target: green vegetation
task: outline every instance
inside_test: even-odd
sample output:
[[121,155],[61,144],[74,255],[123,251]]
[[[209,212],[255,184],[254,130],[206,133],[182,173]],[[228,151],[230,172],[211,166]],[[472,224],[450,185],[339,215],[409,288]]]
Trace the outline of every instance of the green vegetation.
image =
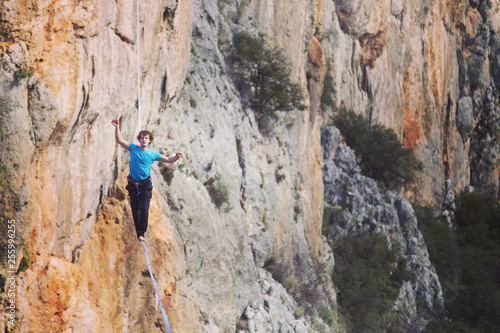
[[424,331],[426,333],[473,333],[476,331],[471,330],[471,328],[464,324],[459,322],[449,321],[447,319],[429,323],[426,327]]
[[482,82],[482,74],[484,63],[484,59],[474,55],[472,55],[466,58],[467,68],[468,75],[469,79],[470,90],[473,91],[484,88],[484,82]]
[[336,323],[338,319],[335,311],[333,311],[330,307],[324,306],[320,306],[319,311],[319,315],[320,317],[323,321],[324,322],[331,327]]
[[435,265],[443,287],[445,306],[447,312],[441,320],[428,325],[425,332],[429,333],[446,332],[470,332],[477,333],[497,331],[500,326],[500,258],[500,206],[496,199],[483,194],[463,192],[457,197],[456,226],[456,231],[444,226],[442,221],[431,214],[429,208],[416,210],[419,221],[420,228],[427,244],[431,260]]
[[251,106],[257,110],[261,115],[272,115],[273,111],[278,110],[287,111],[296,108],[302,108],[301,103],[302,97],[299,85],[292,82],[290,75],[291,69],[283,51],[278,48],[271,48],[262,35],[258,36],[254,36],[247,32],[243,31],[234,35],[234,50],[232,58],[236,77],[236,83],[242,95],[249,99]]
[[321,98],[321,108],[329,108],[334,111],[338,110],[337,109],[335,102],[336,97],[335,82],[331,72],[332,70],[331,61],[327,61],[327,70],[326,75],[324,81],[324,85],[323,92]]
[[232,21],[237,24],[242,17],[245,11],[248,7],[249,5],[249,1],[247,0],[243,0],[237,8],[236,12],[232,15]]
[[331,305],[329,301],[325,298],[324,292],[321,288],[322,281],[320,273],[324,268],[317,264],[310,265],[303,263],[297,258],[293,261],[283,259],[283,256],[269,258],[264,264],[264,268],[270,272],[275,280],[282,284],[289,294],[293,297],[296,302],[294,306],[294,314],[297,319],[306,315],[319,315],[328,326],[333,327],[337,322],[337,316],[336,307]]
[[220,180],[220,175],[217,174],[215,177],[212,177],[204,183],[204,187],[205,186],[213,202],[218,209],[220,209],[222,205],[227,204],[226,211],[227,212],[232,209],[229,198],[229,192],[227,187],[225,183]]
[[242,331],[246,331],[248,329],[249,323],[248,325],[249,321],[243,314],[238,320],[236,324],[236,332]]
[[32,261],[32,255],[29,250],[25,247],[23,247],[23,256],[20,263],[18,270],[18,273],[21,272],[25,271],[26,269],[30,268]]
[[351,233],[339,238],[336,242],[334,251],[336,260],[334,272],[332,277],[335,285],[338,289],[338,300],[340,311],[347,323],[348,331],[360,333],[367,332],[404,332],[402,321],[396,314],[392,314],[391,310],[398,296],[400,287],[405,280],[415,282],[416,278],[415,274],[407,270],[405,260],[398,260],[397,250],[396,246],[389,247],[389,242],[383,234],[364,235],[359,237]]
[[294,315],[295,319],[298,319],[304,316],[305,312],[305,309],[301,306],[297,304],[295,304],[294,307]]
[[334,120],[335,126],[340,130],[346,141],[347,145],[351,147],[355,152],[356,157],[363,174],[375,180],[384,185],[385,189],[393,189],[397,190],[401,187],[414,181],[415,173],[422,169],[422,163],[415,158],[411,149],[404,148],[393,130],[385,128],[384,126],[376,124],[371,124],[366,118],[351,111],[341,110]]
[[323,215],[322,232],[323,235],[328,237],[331,231],[332,226],[336,224],[337,223],[342,223],[342,219],[341,219],[344,208],[342,206],[338,205],[333,206],[328,204],[327,203],[324,207]]
[[19,80],[20,80],[32,77],[33,75],[33,69],[29,67],[28,68],[23,66],[19,68],[18,68],[15,73],[15,77]]
[[434,265],[442,285],[456,285],[459,271],[459,265],[458,261],[459,253],[457,238],[456,234],[440,219],[438,210],[431,207],[423,206],[413,206],[417,217],[419,230],[423,234],[432,264]]
[[168,185],[171,185],[172,180],[174,176],[175,168],[175,167],[171,165],[166,165],[168,166],[163,166],[160,168],[160,172],[164,179]]

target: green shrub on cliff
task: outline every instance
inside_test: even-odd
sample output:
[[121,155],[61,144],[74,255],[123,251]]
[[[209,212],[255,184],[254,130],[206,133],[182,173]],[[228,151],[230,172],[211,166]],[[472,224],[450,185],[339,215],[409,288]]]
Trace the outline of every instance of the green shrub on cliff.
[[415,158],[411,149],[404,148],[393,130],[377,124],[371,124],[364,116],[356,114],[354,111],[349,111],[341,110],[335,118],[334,123],[344,137],[348,146],[350,146],[355,152],[356,157],[363,174],[378,181],[385,186],[385,189],[398,189],[403,186],[414,181],[415,173],[422,169],[422,163]]
[[479,193],[462,192],[456,199],[458,209],[455,213],[456,221],[456,231],[448,227],[426,209],[416,209],[420,229],[423,235],[428,248],[431,261],[435,266],[443,288],[446,312],[442,320],[429,324],[425,331],[429,333],[454,332],[496,332],[500,326],[500,256],[500,205],[496,198]]
[[282,50],[278,48],[273,48],[269,46],[263,36],[254,36],[247,32],[243,31],[235,34],[233,38],[234,46],[234,50],[232,58],[238,87],[243,95],[249,98],[252,107],[256,109],[262,115],[269,115],[276,110],[287,111],[297,108],[301,108],[302,97],[299,85],[292,82],[291,77],[291,68]]
[[456,320],[463,322],[479,332],[494,332],[500,327],[500,277],[500,205],[496,198],[479,193],[462,192],[457,199],[457,210],[456,215],[458,243],[460,251],[459,261],[460,267],[460,283],[461,287],[458,291],[456,299],[448,304],[448,309]]
[[15,76],[17,80],[21,80],[32,77],[33,75],[33,69],[30,67],[28,67],[22,66],[18,68],[15,73]]
[[216,176],[208,179],[204,184],[204,185],[208,192],[214,204],[219,210],[225,203],[226,205],[225,211],[227,212],[231,210],[232,208],[229,197],[229,192],[228,188],[226,184],[222,182],[221,177],[218,173]]
[[399,294],[399,289],[402,283],[409,280],[414,282],[416,278],[414,274],[406,269],[406,262],[398,259],[396,246],[390,248],[386,236],[380,234],[366,235],[359,237],[351,233],[341,237],[336,241],[334,251],[336,264],[333,275],[333,280],[338,292],[338,300],[340,311],[346,320],[350,332],[404,332],[401,320],[397,315],[390,313]]
[[439,218],[440,211],[431,207],[414,205],[415,212],[418,222],[418,227],[421,233],[423,234],[430,258],[430,260],[435,267],[437,273],[442,284],[448,286],[457,284],[459,271],[459,252],[457,236],[454,231]]
[[321,108],[329,108],[334,111],[338,110],[337,109],[335,101],[336,95],[335,83],[334,79],[332,75],[332,68],[331,61],[327,61],[327,70],[324,81],[324,85],[323,92],[321,98]]
[[22,252],[23,252],[23,256],[19,265],[18,272],[22,272],[29,268],[30,268],[32,260],[32,255],[30,251],[24,246]]

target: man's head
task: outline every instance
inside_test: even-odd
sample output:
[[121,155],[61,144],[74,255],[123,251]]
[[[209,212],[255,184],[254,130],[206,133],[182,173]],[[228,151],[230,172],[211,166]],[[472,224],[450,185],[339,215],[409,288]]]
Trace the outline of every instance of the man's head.
[[147,130],[141,130],[137,137],[141,145],[141,147],[148,146],[154,139],[154,134],[151,132]]

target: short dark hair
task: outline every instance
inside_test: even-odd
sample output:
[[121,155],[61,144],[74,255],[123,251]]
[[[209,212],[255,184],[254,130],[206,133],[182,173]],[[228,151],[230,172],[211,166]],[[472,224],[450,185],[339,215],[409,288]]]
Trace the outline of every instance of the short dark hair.
[[154,136],[153,132],[146,130],[141,130],[138,135],[137,138],[137,140],[140,140],[141,136],[144,135],[148,135],[149,137],[151,142],[153,142],[154,138]]

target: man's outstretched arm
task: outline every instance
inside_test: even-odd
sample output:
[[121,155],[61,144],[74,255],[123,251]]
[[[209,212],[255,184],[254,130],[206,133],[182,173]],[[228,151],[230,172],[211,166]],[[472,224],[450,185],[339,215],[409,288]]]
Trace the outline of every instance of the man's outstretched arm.
[[115,136],[116,142],[126,149],[128,150],[129,148],[129,142],[128,142],[122,138],[120,130],[119,121],[117,118],[113,119],[111,123],[115,126]]
[[177,151],[175,156],[170,157],[162,156],[159,161],[162,162],[172,163],[176,161],[182,156],[182,152],[178,151]]

